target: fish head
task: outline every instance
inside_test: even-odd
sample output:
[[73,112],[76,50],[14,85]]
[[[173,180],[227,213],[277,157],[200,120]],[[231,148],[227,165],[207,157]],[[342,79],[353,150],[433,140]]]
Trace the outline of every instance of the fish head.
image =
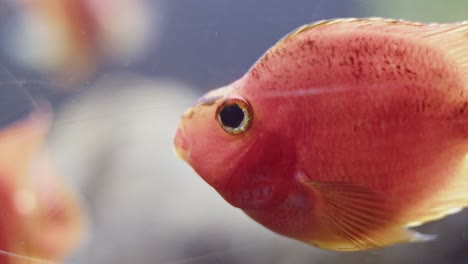
[[[287,176],[292,175],[293,151],[283,147],[282,135],[269,131],[261,117],[261,107],[254,98],[243,92],[241,82],[237,81],[230,85],[211,91],[199,99],[196,105],[185,111],[182,116],[174,138],[174,146],[176,154],[185,161],[211,186],[219,192],[224,199],[234,206],[243,209],[254,209],[267,208],[278,204],[285,199],[292,183]],[[260,111],[258,116],[256,110]]]

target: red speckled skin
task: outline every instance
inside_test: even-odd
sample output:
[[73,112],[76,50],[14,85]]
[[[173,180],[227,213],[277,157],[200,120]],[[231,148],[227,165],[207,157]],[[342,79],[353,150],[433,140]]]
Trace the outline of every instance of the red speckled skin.
[[[418,220],[412,218],[430,197],[435,197],[468,170],[462,166],[468,149],[467,117],[468,95],[465,88],[468,77],[453,55],[424,35],[432,27],[407,23],[385,22],[353,21],[312,27],[287,37],[272,48],[257,62],[245,76],[221,92],[213,92],[225,99],[234,94],[245,98],[252,106],[254,117],[250,130],[242,135],[227,135],[216,123],[213,112],[222,100],[218,100],[211,105],[198,105],[183,116],[175,143],[176,147],[189,164],[231,204],[242,209],[255,220],[278,233],[313,244],[324,245],[339,243],[341,238],[332,232],[320,216],[321,210],[317,195],[304,180],[317,182],[352,183],[380,193],[388,199],[392,223],[396,225]],[[270,196],[255,195],[266,186],[274,191]],[[209,94],[200,101],[208,100],[214,94]]]

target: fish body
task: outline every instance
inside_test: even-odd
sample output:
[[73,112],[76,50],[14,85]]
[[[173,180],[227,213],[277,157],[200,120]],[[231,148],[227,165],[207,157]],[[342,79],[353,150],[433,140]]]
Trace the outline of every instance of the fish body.
[[49,123],[49,118],[43,113],[35,113],[28,117],[0,130],[0,200],[2,211],[0,234],[0,263],[31,263],[49,261],[62,261],[78,244],[81,240],[85,224],[77,199],[60,177],[53,162],[43,146]]
[[139,1],[115,0],[111,1],[93,0],[50,0],[46,1],[24,0],[8,0],[15,13],[7,34],[2,39],[12,59],[30,69],[46,73],[61,86],[72,87],[84,80],[91,78],[102,64],[128,62],[139,58],[146,50],[151,38],[155,36],[153,30],[160,27],[155,23],[151,23],[151,9],[146,1]]
[[422,24],[405,21],[373,18],[369,19],[343,19],[323,21],[301,27],[285,37],[265,53],[242,78],[229,85],[210,92],[200,99],[198,104],[184,113],[174,140],[176,151],[204,180],[218,191],[222,197],[261,224],[278,233],[323,248],[345,251],[370,249],[405,242],[430,240],[434,236],[417,233],[409,228],[459,211],[468,204],[468,23],[440,24]]

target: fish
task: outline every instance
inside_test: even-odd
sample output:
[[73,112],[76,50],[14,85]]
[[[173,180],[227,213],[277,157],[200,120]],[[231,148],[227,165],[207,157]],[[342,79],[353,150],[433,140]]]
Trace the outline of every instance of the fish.
[[79,0],[70,0],[66,1],[52,0],[44,3],[28,0],[15,0],[9,2],[15,15],[3,41],[12,60],[24,67],[42,73],[47,73],[51,75],[53,80],[61,84],[66,89],[92,75],[96,69],[96,58],[99,54],[96,50],[98,39],[97,26],[94,20],[93,11],[86,5],[87,1]]
[[372,250],[403,243],[430,241],[436,239],[435,235],[419,233],[413,227],[459,212],[468,205],[468,21],[447,24],[433,23],[428,24],[383,18],[344,18],[317,22],[302,26],[284,37],[267,51],[242,77],[228,85],[208,92],[183,113],[174,136],[174,151],[232,206],[239,208],[255,221],[276,233],[324,249],[339,251]]
[[61,177],[56,165],[44,145],[50,121],[50,113],[41,110],[4,127],[0,128],[0,199],[2,218],[2,225],[0,229],[0,263],[52,263],[56,261],[62,261],[82,240],[85,227],[85,219],[77,196]]
[[104,64],[127,64],[140,58],[145,54],[152,39],[155,35],[154,29],[161,26],[156,23],[151,23],[153,12],[148,3],[142,0],[132,1],[123,0],[109,1],[83,0],[51,0],[44,2],[40,2],[33,0],[9,0],[7,2],[13,11],[11,21],[2,39],[9,55],[14,62],[26,68],[48,75],[55,84],[46,86],[58,90],[69,90],[78,87],[85,81],[94,77]]

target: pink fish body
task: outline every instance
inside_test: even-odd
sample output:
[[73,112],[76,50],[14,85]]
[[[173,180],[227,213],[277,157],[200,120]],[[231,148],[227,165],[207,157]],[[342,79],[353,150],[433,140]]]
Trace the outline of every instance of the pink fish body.
[[211,92],[200,99],[198,104],[184,113],[174,140],[176,151],[209,184],[213,187],[232,205],[238,207],[255,220],[275,232],[319,247],[344,251],[370,249],[405,242],[430,240],[433,236],[418,233],[408,228],[457,212],[468,205],[468,57],[468,23],[440,24],[426,24],[374,18],[370,19],[343,19],[324,21],[301,27],[284,38],[264,54],[243,77],[230,85]]

